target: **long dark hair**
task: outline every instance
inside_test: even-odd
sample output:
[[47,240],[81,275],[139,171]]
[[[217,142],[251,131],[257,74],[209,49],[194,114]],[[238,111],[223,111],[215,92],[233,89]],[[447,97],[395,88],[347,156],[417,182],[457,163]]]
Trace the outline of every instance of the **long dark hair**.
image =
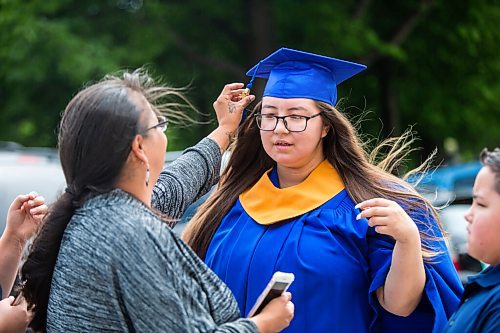
[[[427,226],[426,230],[436,230],[426,222],[430,216],[438,221],[439,229],[443,232],[437,212],[428,201],[416,192],[413,187],[390,172],[407,154],[413,141],[410,131],[405,132],[401,137],[382,142],[373,152],[377,152],[388,146],[391,148],[384,158],[375,163],[377,153],[369,155],[365,152],[364,145],[360,140],[355,128],[346,116],[327,103],[316,102],[317,107],[322,111],[321,116],[324,123],[331,128],[323,140],[323,150],[325,158],[332,164],[339,173],[350,196],[356,203],[376,197],[381,197],[396,201],[411,211],[424,212],[421,223]],[[199,209],[184,231],[182,237],[200,257],[204,258],[211,241],[223,218],[234,204],[240,194],[257,182],[265,171],[271,168],[275,163],[264,150],[260,140],[259,130],[251,114],[240,128],[228,164],[221,177],[218,187]],[[422,242],[423,258],[430,258],[441,252],[435,249]],[[435,233],[420,230],[423,239],[434,240],[438,238]],[[260,112],[261,102],[252,110],[252,115]]]
[[145,70],[140,69],[130,73],[124,73],[121,77],[107,76],[102,81],[84,88],[68,104],[63,114],[59,129],[58,144],[61,163],[67,184],[66,190],[50,208],[39,233],[35,239],[26,261],[21,270],[22,287],[21,291],[35,314],[30,326],[37,331],[45,330],[50,289],[53,273],[64,232],[76,209],[82,206],[85,201],[98,194],[108,192],[113,189],[131,150],[131,143],[136,135],[144,130],[140,120],[143,111],[138,105],[137,94],[143,95],[151,105],[154,111],[159,113],[168,109],[169,104],[156,103],[168,95],[183,96],[175,89],[156,86]]

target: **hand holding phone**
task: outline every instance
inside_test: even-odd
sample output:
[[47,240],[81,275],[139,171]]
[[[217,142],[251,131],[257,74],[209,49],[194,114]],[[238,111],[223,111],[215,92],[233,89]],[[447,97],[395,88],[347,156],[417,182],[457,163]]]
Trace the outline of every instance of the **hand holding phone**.
[[286,273],[278,271],[274,273],[270,281],[264,290],[258,298],[256,302],[248,314],[249,318],[254,316],[261,312],[264,307],[273,299],[280,296],[283,292],[287,291],[288,288],[294,280],[294,273]]

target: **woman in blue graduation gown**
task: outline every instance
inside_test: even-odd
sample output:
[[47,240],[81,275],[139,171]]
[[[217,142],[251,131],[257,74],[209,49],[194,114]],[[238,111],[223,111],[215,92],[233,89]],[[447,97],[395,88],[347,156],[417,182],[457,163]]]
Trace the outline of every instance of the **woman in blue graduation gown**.
[[[247,315],[274,272],[281,271],[295,273],[295,280],[291,287],[295,306],[295,317],[286,332],[439,332],[458,305],[462,287],[446,250],[441,227],[435,209],[408,184],[387,172],[381,166],[391,169],[390,162],[376,166],[370,163],[350,122],[334,108],[337,97],[335,86],[364,69],[363,65],[289,49],[280,49],[251,69],[246,75],[268,79],[263,98],[240,128],[232,155],[217,190],[200,209],[186,229],[183,237],[232,290],[238,302],[242,315]],[[383,162],[394,160],[396,153],[408,147],[404,139],[397,143]]]

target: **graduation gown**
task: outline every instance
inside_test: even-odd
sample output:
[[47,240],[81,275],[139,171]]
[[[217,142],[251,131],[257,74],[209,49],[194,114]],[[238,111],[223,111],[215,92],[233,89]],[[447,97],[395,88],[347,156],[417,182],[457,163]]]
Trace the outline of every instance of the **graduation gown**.
[[[325,160],[309,176],[303,183],[280,190],[276,167],[266,174],[250,189],[242,194],[222,221],[212,240],[205,257],[205,262],[229,287],[236,297],[242,315],[246,316],[275,271],[295,273],[295,280],[289,289],[295,308],[295,315],[289,327],[283,331],[288,333],[377,332],[440,332],[451,315],[456,310],[463,289],[443,241],[433,241],[432,245],[442,253],[433,258],[431,263],[425,263],[426,282],[423,297],[417,309],[408,317],[399,317],[384,310],[378,302],[375,291],[384,284],[390,266],[394,241],[388,236],[377,234],[365,219],[355,220],[359,210],[354,208],[355,204],[348,195],[335,169]],[[436,236],[441,236],[436,221],[429,221]]]

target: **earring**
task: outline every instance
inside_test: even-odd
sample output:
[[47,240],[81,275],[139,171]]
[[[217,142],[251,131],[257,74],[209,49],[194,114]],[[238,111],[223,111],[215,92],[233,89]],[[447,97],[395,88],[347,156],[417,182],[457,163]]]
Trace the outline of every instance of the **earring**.
[[147,162],[146,167],[147,167],[146,172],[146,176],[145,181],[146,187],[148,187],[150,178],[150,172],[149,165]]

